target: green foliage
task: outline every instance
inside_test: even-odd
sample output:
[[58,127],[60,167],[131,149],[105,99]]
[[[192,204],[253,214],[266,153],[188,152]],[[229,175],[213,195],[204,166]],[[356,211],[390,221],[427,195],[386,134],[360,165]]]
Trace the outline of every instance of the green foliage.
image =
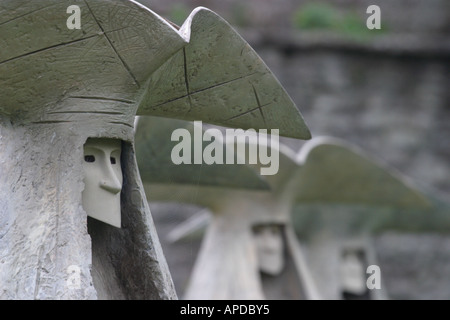
[[366,25],[366,21],[362,19],[359,15],[354,12],[349,13],[345,14],[336,28],[341,33],[352,37],[361,39],[365,39],[378,34],[386,32],[386,29],[383,25],[383,28],[379,30],[375,29],[373,30],[369,30]]
[[332,6],[325,4],[313,2],[314,3],[309,3],[296,10],[294,13],[294,23],[296,27],[307,30],[312,29],[330,29],[335,27],[337,21],[336,12]]
[[330,4],[314,2],[310,2],[298,8],[293,15],[293,25],[300,30],[319,30],[330,31],[360,40],[364,40],[374,35],[382,33],[386,31],[384,24],[381,30],[369,30],[366,26],[365,13],[358,13],[354,11],[344,13],[332,5]]

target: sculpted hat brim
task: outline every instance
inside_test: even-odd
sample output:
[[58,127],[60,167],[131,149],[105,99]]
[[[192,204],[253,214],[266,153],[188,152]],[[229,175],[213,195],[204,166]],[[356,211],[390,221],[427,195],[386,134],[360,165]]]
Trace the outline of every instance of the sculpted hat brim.
[[415,209],[429,209],[431,205],[429,199],[404,176],[392,168],[368,156],[359,148],[339,139],[327,137],[317,137],[304,145],[297,159],[301,167],[298,178],[299,183],[296,187],[295,201],[299,203],[305,203],[340,204],[345,205],[358,204],[367,206]]
[[310,137],[309,131],[295,105],[274,76],[254,51],[222,18],[205,8],[199,8],[194,11],[179,30],[150,10],[133,1],[88,0],[77,2],[81,12],[81,29],[70,30],[66,25],[69,15],[66,10],[74,1],[3,1],[0,7],[0,47],[9,49],[0,51],[0,97],[1,101],[0,114],[7,116],[16,122],[56,123],[101,121],[107,123],[132,127],[135,114],[152,115],[190,120],[198,120],[226,126],[246,128],[279,128],[281,135],[305,139]]
[[138,111],[139,115],[152,115],[176,118],[187,120],[201,120],[205,122],[228,127],[263,129],[280,129],[280,135],[308,140],[311,136],[309,130],[296,106],[279,82],[262,60],[248,44],[227,22],[210,10],[203,8],[196,8],[180,29],[180,33],[188,38],[188,44],[151,76],[148,90],[141,103]]

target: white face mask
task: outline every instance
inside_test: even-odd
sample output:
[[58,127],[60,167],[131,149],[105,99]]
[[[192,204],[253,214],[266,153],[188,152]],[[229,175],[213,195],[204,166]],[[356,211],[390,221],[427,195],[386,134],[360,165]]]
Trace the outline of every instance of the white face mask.
[[85,187],[82,193],[82,201],[83,207],[88,216],[119,228],[121,227],[121,210],[120,197],[123,179],[120,160],[121,154],[121,140],[96,138],[89,138],[84,146],[84,158],[83,162]]
[[262,226],[254,227],[254,239],[256,243],[259,267],[262,272],[272,275],[276,275],[280,274],[284,266],[284,256],[283,252],[284,248],[283,240],[280,226],[274,225],[266,225]]
[[364,269],[363,262],[356,251],[348,251],[343,254],[342,260],[340,266],[340,272],[342,285],[342,289],[350,293],[357,294],[363,294],[366,289],[365,271]]

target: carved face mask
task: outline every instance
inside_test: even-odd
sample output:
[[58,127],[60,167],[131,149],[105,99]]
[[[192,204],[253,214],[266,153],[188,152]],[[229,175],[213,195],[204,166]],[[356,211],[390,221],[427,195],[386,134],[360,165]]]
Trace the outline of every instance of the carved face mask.
[[283,252],[284,248],[282,236],[281,227],[277,225],[261,225],[254,228],[254,237],[257,249],[258,262],[260,270],[265,273],[272,275],[278,275],[282,270],[284,266],[284,257]]
[[89,138],[84,146],[84,160],[83,164],[84,170],[84,179],[85,187],[82,194],[82,201],[83,207],[88,216],[119,228],[121,227],[121,212],[120,195],[123,179],[120,160],[121,152],[121,141],[113,139]]
[[348,251],[344,252],[340,266],[340,272],[342,284],[342,289],[347,292],[355,294],[363,294],[366,289],[365,272],[362,260],[357,251]]

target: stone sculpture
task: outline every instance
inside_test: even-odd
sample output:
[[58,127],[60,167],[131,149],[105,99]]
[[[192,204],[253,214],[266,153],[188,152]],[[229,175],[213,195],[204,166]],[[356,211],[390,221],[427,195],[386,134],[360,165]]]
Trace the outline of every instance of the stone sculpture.
[[[292,222],[298,236],[308,248],[308,262],[311,267],[313,278],[323,297],[327,299],[358,298],[383,299],[389,298],[389,291],[381,276],[381,290],[361,290],[361,283],[369,279],[368,267],[374,265],[383,267],[378,263],[372,237],[386,231],[394,231],[420,233],[429,232],[448,233],[449,227],[448,206],[424,188],[419,188],[406,177],[366,155],[361,149],[339,140],[328,139],[320,143],[307,143],[313,147],[304,149],[299,158],[308,159],[303,166],[305,171],[298,176],[304,181],[304,190],[309,185],[309,190],[299,193],[292,211]],[[338,276],[349,256],[353,260],[352,264],[347,264],[353,269],[358,262],[363,272],[358,280],[354,279],[351,285]],[[352,198],[360,199],[352,204]]]
[[274,224],[257,225],[253,227],[253,238],[256,245],[257,256],[259,269],[263,272],[270,275],[277,275],[281,273],[285,264],[283,252],[284,250],[282,226]]
[[[81,29],[67,29],[67,9],[74,1],[41,1],[5,0],[0,3],[0,47],[5,49],[0,52],[0,174],[0,298],[5,299],[174,299],[176,295],[152,220],[136,163],[134,151],[134,121],[136,115],[157,115],[245,128],[280,128],[280,134],[297,138],[309,138],[309,132],[298,110],[274,76],[248,44],[220,17],[205,8],[196,8],[179,29],[147,8],[133,1],[86,0],[77,2],[81,13]],[[88,195],[82,196],[83,190],[90,184],[84,173],[86,167],[84,145],[91,138],[112,139],[121,144],[120,161],[123,181],[120,194],[121,217],[112,221],[113,226],[87,217],[86,210],[90,214]]]
[[[295,271],[295,279],[291,274],[286,282],[297,286],[297,292],[289,297],[313,299],[342,297],[336,294],[332,295],[317,284],[320,275],[310,268],[310,262],[295,234],[304,242],[315,235],[323,235],[321,228],[327,228],[319,223],[314,225],[292,213],[297,204],[329,204],[333,206],[346,208],[359,207],[362,215],[368,222],[361,220],[361,224],[370,225],[377,218],[381,226],[397,218],[390,212],[389,217],[377,215],[371,208],[402,208],[422,210],[430,208],[431,204],[427,198],[413,187],[402,177],[383,165],[376,164],[355,147],[337,139],[327,138],[316,138],[305,144],[298,155],[284,145],[272,150],[280,153],[280,171],[276,175],[262,177],[270,186],[270,190],[239,187],[240,175],[233,175],[228,178],[237,180],[236,185],[225,185],[220,177],[214,183],[199,183],[198,177],[202,177],[201,168],[192,176],[193,165],[176,166],[168,161],[163,162],[168,166],[173,166],[175,170],[185,170],[184,182],[170,178],[165,181],[143,180],[150,201],[171,201],[192,203],[209,208],[213,213],[206,230],[200,251],[195,264],[185,298],[204,299],[255,299],[267,297],[263,287],[264,275],[260,275],[258,269],[276,276],[283,267],[279,259],[281,251],[285,261],[291,257]],[[282,237],[274,236],[270,242],[280,250],[271,257],[273,265],[265,263],[254,230],[262,228],[281,230]],[[147,127],[156,127],[155,120],[148,118],[138,126],[136,138],[140,153],[158,143],[143,139],[139,132],[145,132]],[[363,250],[367,259],[372,258],[370,249],[359,241],[355,247],[347,244],[346,249]],[[344,282],[343,287],[355,288],[362,282],[354,278]],[[138,156],[142,177],[146,176],[146,160]],[[352,256],[345,265],[361,268]],[[211,170],[207,176],[209,180],[214,180],[214,173],[220,176],[220,170]],[[171,127],[171,119],[168,124],[159,122],[162,131]],[[341,280],[338,267],[333,282]],[[196,223],[193,228],[198,228],[202,223]],[[265,277],[266,282],[272,282],[271,278]],[[372,219],[367,212],[376,215]],[[184,233],[189,232],[189,228],[184,228]],[[237,149],[237,145],[227,145],[232,147]],[[252,174],[260,174],[257,169]],[[281,250],[282,242],[286,250]],[[342,274],[346,274],[345,267]]]
[[[264,254],[264,245],[276,243],[284,248],[289,252],[287,257],[276,251],[275,256],[282,257],[278,262],[283,265],[290,259],[290,273],[286,276],[294,284],[287,296],[315,298],[314,286],[309,280],[308,271],[293,232],[286,223],[289,216],[285,210],[283,201],[274,200],[272,192],[267,188],[270,179],[275,180],[279,179],[279,175],[265,177],[260,175],[259,168],[249,165],[215,165],[211,166],[177,165],[170,161],[170,149],[175,143],[167,146],[166,155],[160,154],[156,157],[150,158],[158,148],[160,137],[169,136],[175,128],[186,127],[193,131],[193,125],[182,121],[165,120],[149,117],[141,117],[137,126],[136,140],[137,156],[145,190],[150,201],[172,201],[192,203],[209,208],[216,213],[208,228],[189,288],[183,297],[189,299],[263,299],[264,294],[258,269],[272,270],[276,273],[280,267],[265,263],[255,244],[260,243],[260,252]],[[265,243],[259,241],[257,229],[253,233],[253,227],[262,230],[280,225],[281,234]],[[163,168],[164,176],[150,175],[152,167]],[[280,167],[285,174],[289,163],[281,155]],[[157,130],[158,134],[145,135],[150,129]],[[235,148],[236,145],[224,143],[224,148]],[[256,184],[256,177],[262,181],[260,185]]]

